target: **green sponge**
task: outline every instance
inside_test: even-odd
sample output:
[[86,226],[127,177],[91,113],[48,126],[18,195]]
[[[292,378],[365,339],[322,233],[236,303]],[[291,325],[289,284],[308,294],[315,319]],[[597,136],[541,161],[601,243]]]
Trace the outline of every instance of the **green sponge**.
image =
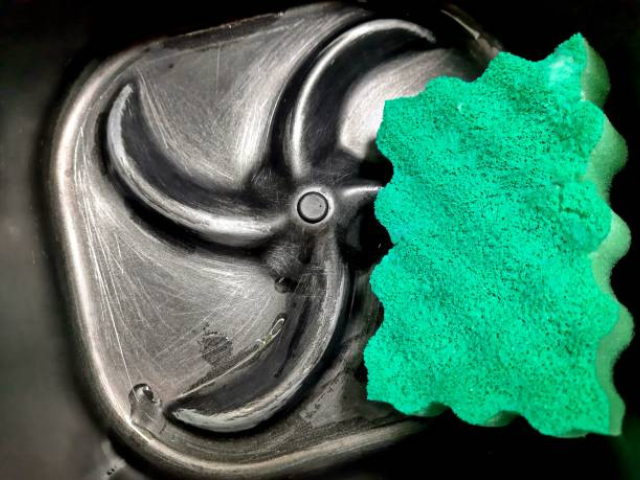
[[392,180],[380,193],[375,204],[376,216],[388,230],[394,246],[372,273],[371,285],[384,307],[384,322],[365,348],[369,400],[388,402],[405,414],[431,416],[449,407],[462,419],[476,425],[501,425],[520,414],[541,433],[557,436],[578,436],[590,432],[619,435],[625,406],[612,385],[612,364],[633,335],[630,313],[616,300],[609,283],[611,268],[627,251],[630,237],[627,226],[608,206],[608,187],[627,157],[625,144],[600,109],[610,88],[604,64],[581,36],[576,34],[540,63],[501,52],[475,82],[443,77],[433,80],[419,96],[387,101],[376,145],[395,167]]

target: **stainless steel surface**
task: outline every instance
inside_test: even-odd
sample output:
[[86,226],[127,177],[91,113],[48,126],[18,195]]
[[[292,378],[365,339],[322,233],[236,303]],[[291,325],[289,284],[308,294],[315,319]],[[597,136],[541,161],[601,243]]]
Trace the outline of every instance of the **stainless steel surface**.
[[[367,286],[370,269],[387,248],[386,232],[374,221],[370,205],[389,172],[373,144],[385,99],[418,93],[429,79],[446,74],[471,79],[480,73],[490,55],[471,56],[478,39],[449,23],[468,50],[440,43],[435,31],[403,20],[374,17],[366,10],[323,3],[141,46],[110,59],[76,89],[60,120],[54,144],[51,197],[75,313],[75,326],[93,402],[119,438],[149,461],[175,474],[197,476],[276,475],[338,462],[393,442],[421,428],[421,423],[403,418],[384,405],[366,402],[363,378],[356,378],[364,345],[380,321],[381,309]],[[444,26],[444,17],[429,19]]]

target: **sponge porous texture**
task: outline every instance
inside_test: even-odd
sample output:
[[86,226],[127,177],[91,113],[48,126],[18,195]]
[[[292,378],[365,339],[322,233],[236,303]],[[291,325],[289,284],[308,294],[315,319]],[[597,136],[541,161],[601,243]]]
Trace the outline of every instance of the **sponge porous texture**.
[[616,299],[608,282],[612,267],[629,247],[629,230],[608,206],[608,191],[612,178],[626,160],[626,145],[600,110],[610,86],[604,65],[580,34],[574,36],[543,61],[533,62],[501,52],[481,77],[472,82],[446,77],[436,78],[418,96],[387,101],[376,144],[393,164],[394,176],[375,201],[376,216],[389,232],[394,246],[372,273],[371,285],[384,307],[384,322],[365,348],[369,400],[388,402],[405,414],[431,416],[449,407],[462,419],[476,425],[501,425],[520,414],[541,433],[557,436],[576,436],[591,432],[619,435],[624,407],[612,384],[612,366],[632,336],[632,318]]

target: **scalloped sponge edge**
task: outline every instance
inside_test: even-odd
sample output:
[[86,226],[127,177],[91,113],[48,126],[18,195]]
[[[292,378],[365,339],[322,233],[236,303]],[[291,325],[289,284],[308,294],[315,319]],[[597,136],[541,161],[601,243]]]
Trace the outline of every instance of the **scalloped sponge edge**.
[[630,236],[627,226],[608,206],[610,182],[626,161],[626,145],[601,110],[610,87],[604,63],[578,33],[542,61],[534,62],[500,52],[482,76],[473,82],[444,77],[433,80],[418,96],[387,101],[377,141],[380,150],[393,164],[394,176],[375,201],[376,216],[389,232],[394,246],[372,272],[371,285],[384,307],[384,322],[365,348],[368,399],[390,403],[403,414],[432,416],[448,407],[468,423],[489,426],[503,425],[519,414],[543,434],[566,437],[595,433],[619,435],[625,406],[613,386],[612,365],[632,337],[632,318],[617,300],[609,284],[612,267],[628,251]]

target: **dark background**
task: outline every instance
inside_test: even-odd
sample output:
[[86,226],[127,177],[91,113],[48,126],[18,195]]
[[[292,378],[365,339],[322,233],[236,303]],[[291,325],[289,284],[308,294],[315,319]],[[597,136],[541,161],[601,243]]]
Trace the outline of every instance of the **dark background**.
[[[85,405],[76,378],[67,318],[56,272],[44,194],[47,143],[57,108],[79,73],[123,48],[157,37],[186,32],[302,3],[291,1],[202,1],[158,2],[66,0],[0,0],[0,479],[79,479],[114,478],[144,478],[137,471],[147,469],[126,451],[115,452]],[[321,476],[325,478],[355,479],[478,476],[517,478],[526,475],[577,478],[640,478],[640,345],[635,340],[616,365],[616,384],[628,407],[623,436],[616,438],[590,436],[576,440],[562,440],[539,436],[521,418],[503,429],[468,427],[449,413],[437,418],[427,432],[386,452],[361,459],[357,464]],[[506,50],[535,60],[546,56],[555,46],[579,30],[607,62],[613,87],[605,112],[629,143],[630,157],[627,167],[615,179],[612,192],[612,206],[630,226],[635,239],[640,239],[639,189],[640,133],[640,4],[637,0],[571,1],[522,1],[461,0],[456,2],[504,44]],[[612,282],[620,300],[639,318],[638,287],[639,245],[638,240],[614,271]],[[407,15],[417,22],[427,14],[429,1],[369,1],[369,6]],[[137,467],[125,466],[122,456]]]

